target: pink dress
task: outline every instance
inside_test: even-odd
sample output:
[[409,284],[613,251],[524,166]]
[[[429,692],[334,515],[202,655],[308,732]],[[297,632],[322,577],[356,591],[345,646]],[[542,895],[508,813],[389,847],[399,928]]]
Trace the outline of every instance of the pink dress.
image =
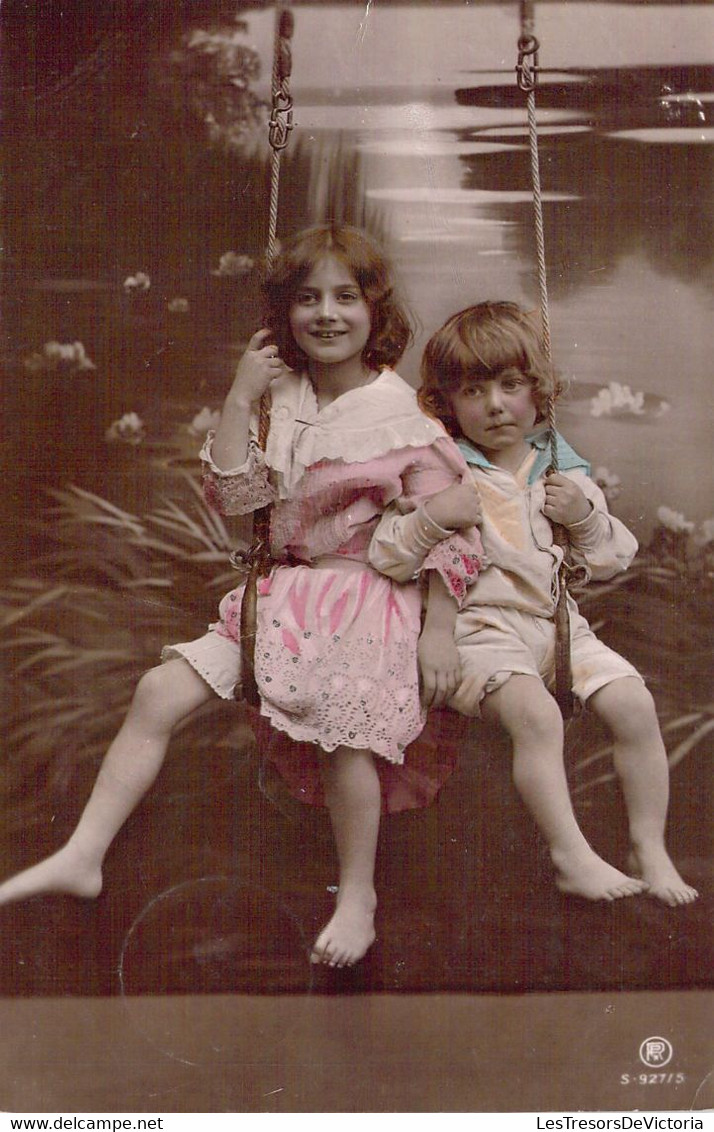
[[[417,580],[400,585],[375,570],[367,560],[372,535],[386,507],[397,500],[402,511],[416,511],[426,499],[469,474],[460,452],[438,423],[419,411],[413,390],[392,370],[384,370],[371,384],[345,393],[321,411],[308,378],[284,377],[273,383],[270,432],[265,454],[253,443],[244,466],[227,471],[218,469],[211,459],[211,435],[203,449],[205,493],[209,502],[224,514],[244,514],[271,502],[271,552],[275,563],[258,588],[255,676],[260,696],[259,744],[295,794],[310,803],[322,801],[317,748],[329,753],[339,746],[372,750],[382,773],[386,809],[400,809],[428,802],[454,760],[439,768],[436,745],[427,742],[405,769],[405,751],[423,731],[426,717],[420,702],[417,651],[423,592]],[[232,698],[240,681],[240,612],[243,584],[221,599],[218,621],[197,641],[167,647],[163,657],[183,656],[222,698]],[[423,570],[437,569],[459,602],[479,573],[481,548],[476,531],[454,534],[435,526],[424,512],[418,524],[427,552]]]

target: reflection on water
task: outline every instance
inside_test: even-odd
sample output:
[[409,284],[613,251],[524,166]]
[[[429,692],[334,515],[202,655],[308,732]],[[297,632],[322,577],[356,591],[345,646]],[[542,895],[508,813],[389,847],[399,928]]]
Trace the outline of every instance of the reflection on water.
[[[8,331],[6,366],[11,371],[10,419],[27,418],[57,475],[81,476],[101,464],[104,431],[115,415],[137,409],[160,427],[167,399],[219,403],[239,340],[259,317],[256,270],[240,280],[217,279],[213,268],[227,252],[259,258],[267,225],[265,166],[211,146],[203,125],[189,119],[168,73],[180,26],[168,27],[159,46],[136,29],[123,46],[63,81],[54,116],[46,85],[34,116],[20,110],[8,146],[10,183],[24,203],[6,217],[7,256],[3,300]],[[647,533],[655,507],[666,503],[699,522],[711,514],[711,464],[695,456],[712,448],[708,412],[710,358],[712,69],[695,62],[657,63],[658,49],[671,56],[667,31],[642,11],[626,17],[642,21],[654,61],[642,66],[600,64],[542,71],[537,94],[551,319],[556,360],[573,385],[572,411],[562,408],[562,425],[587,456],[619,473],[624,485],[618,512],[640,533]],[[418,324],[415,345],[401,367],[407,379],[417,382],[419,353],[427,334],[455,309],[489,295],[538,304],[525,111],[511,69],[469,74],[430,36],[435,12],[428,7],[402,10],[405,58],[389,66],[389,41],[360,24],[357,50],[336,85],[314,53],[315,13],[303,7],[296,13],[296,129],[284,173],[281,201],[282,231],[328,216],[368,222],[388,239]],[[21,362],[48,341],[71,342],[81,339],[98,370],[71,383],[56,374],[43,385]],[[644,394],[648,403],[670,402],[667,418],[648,413],[625,419],[592,418],[583,412],[584,391],[616,381]],[[507,63],[501,44],[514,33],[502,5],[479,9],[481,35],[471,49],[456,41],[454,59]],[[79,414],[98,461],[64,458]],[[268,63],[270,12],[252,12],[248,24]],[[140,302],[121,293],[122,280],[139,272],[151,278],[151,289]],[[318,30],[354,24],[355,14],[327,6]],[[37,407],[48,396],[57,402],[51,422]],[[682,28],[680,8],[655,19]],[[558,46],[564,59],[573,55],[573,43]]]
[[[707,104],[711,99],[712,67],[679,65],[664,67],[651,66],[591,69],[575,68],[555,75],[541,68],[537,85],[539,105],[545,108],[579,112],[592,127],[599,129],[648,129],[656,126],[694,128],[701,139],[706,136],[706,126],[711,124],[711,116],[707,111]],[[460,105],[519,108],[522,100],[520,90],[513,84],[481,84],[457,89],[454,96]]]
[[[574,194],[578,203],[568,203],[565,224],[558,208],[550,205],[546,216],[547,260],[554,264],[568,263],[568,277],[555,273],[554,282],[569,287],[589,284],[592,271],[612,268],[620,258],[640,250],[658,271],[707,284],[712,282],[711,150],[700,142],[714,141],[710,100],[714,68],[680,67],[589,71],[580,82],[555,83],[542,80],[537,89],[537,105],[571,112],[567,125],[542,132],[539,143],[542,187],[547,200],[550,193]],[[525,129],[500,136],[511,146],[496,153],[460,155],[466,169],[462,184],[468,189],[490,189],[498,193],[530,186],[530,160]],[[511,107],[523,96],[512,85],[457,89],[456,100],[466,105]],[[457,131],[461,141],[479,139],[477,127],[470,131]],[[488,130],[489,142],[499,140],[498,127]],[[656,131],[658,144],[647,144]]]
[[[593,69],[551,83],[546,76],[538,89],[539,148],[549,288],[556,360],[571,382],[571,399],[561,407],[561,425],[591,461],[617,469],[625,484],[618,510],[639,535],[645,536],[657,506],[675,498],[692,520],[706,519],[711,509],[712,483],[708,467],[694,476],[694,453],[710,451],[712,438],[707,414],[700,411],[709,398],[710,305],[712,280],[711,165],[711,68],[708,67]],[[531,164],[522,95],[508,76],[453,91],[454,119],[447,128],[448,111],[440,104],[437,115],[414,112],[413,130],[365,132],[356,140],[371,168],[370,199],[388,215],[387,229],[398,233],[397,251],[424,327],[419,341],[451,311],[487,296],[511,297],[537,307]],[[631,384],[642,396],[645,412],[597,419],[585,410],[593,391],[614,382]],[[666,418],[648,406],[672,405]],[[473,110],[467,127],[462,115],[466,106]]]

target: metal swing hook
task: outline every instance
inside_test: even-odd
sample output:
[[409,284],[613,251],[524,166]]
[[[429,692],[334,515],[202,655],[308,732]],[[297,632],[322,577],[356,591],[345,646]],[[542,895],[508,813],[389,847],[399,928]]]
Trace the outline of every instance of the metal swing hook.
[[248,549],[235,549],[229,556],[230,565],[237,571],[241,571],[247,574],[256,564],[262,566],[264,565],[267,555],[267,546],[264,538],[257,538]]
[[289,94],[279,92],[274,96],[272,112],[268,123],[269,143],[274,152],[281,150],[287,147],[290,132],[294,124],[292,119],[293,101]]
[[522,35],[518,41],[518,59],[515,70],[519,89],[528,94],[536,88],[539,70],[538,53],[540,44],[536,37],[532,35]]
[[273,151],[280,151],[287,146],[290,132],[293,128],[293,101],[289,89],[289,81],[292,70],[292,57],[290,43],[294,29],[293,13],[286,9],[279,14],[276,38],[273,80],[272,108],[268,126],[269,143]]

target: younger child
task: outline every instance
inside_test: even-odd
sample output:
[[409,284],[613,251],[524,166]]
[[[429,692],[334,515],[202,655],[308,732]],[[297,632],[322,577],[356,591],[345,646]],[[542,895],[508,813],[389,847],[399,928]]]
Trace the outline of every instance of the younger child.
[[[652,697],[633,666],[599,641],[569,596],[573,694],[607,724],[613,736],[615,768],[622,785],[629,820],[631,877],[605,862],[590,848],[575,819],[564,769],[562,717],[553,697],[555,612],[562,549],[554,544],[552,522],[567,528],[573,564],[595,579],[606,579],[627,568],[638,548],[634,537],[608,511],[603,494],[588,475],[588,465],[558,436],[559,474],[549,474],[549,435],[535,430],[546,414],[548,398],[560,390],[528,314],[511,302],[485,302],[455,314],[428,342],[423,359],[420,404],[443,421],[469,463],[482,506],[481,535],[487,564],[458,614],[446,605],[434,620],[427,617],[419,654],[445,656],[455,646],[461,664],[461,685],[448,702],[462,713],[500,722],[513,741],[513,781],[547,841],[560,890],[594,900],[612,900],[646,891],[672,907],[693,902],[699,894],[682,880],[666,852],[664,837],[668,802],[668,764]],[[396,579],[411,576],[422,561],[412,516],[399,516],[397,507],[383,519],[373,539],[370,561]],[[426,503],[426,512],[438,525],[454,529],[473,521],[470,488],[456,485]],[[432,676],[429,691],[434,703],[445,700]],[[454,646],[448,617],[456,618]]]
[[[421,529],[434,546],[425,566],[445,578],[436,600],[455,605],[479,567],[477,533],[440,542],[444,533],[419,512],[424,499],[469,476],[462,456],[441,425],[418,409],[415,392],[392,370],[411,337],[383,254],[362,231],[328,224],[302,233],[287,242],[266,285],[271,324],[253,334],[226,398],[218,428],[202,450],[207,499],[225,514],[244,514],[273,503],[270,537],[274,566],[258,587],[255,668],[261,713],[277,731],[298,742],[308,776],[321,774],[340,867],[335,913],[313,944],[311,960],[338,967],[359,961],[374,940],[374,871],[382,798],[378,763],[401,771],[406,747],[421,733],[426,715],[420,702],[417,660],[421,597],[417,584],[397,585],[367,563],[369,541],[384,509],[398,498],[419,517]],[[160,772],[173,728],[215,694],[230,701],[241,682],[240,613],[244,587],[238,586],[221,600],[218,620],[201,639],[165,648],[164,662],[141,678],[124,724],[108,750],[91,795],[69,842],[52,856],[0,885],[0,904],[51,891],[96,897],[102,886],[102,863],[112,839]],[[266,452],[256,444],[258,404],[269,389],[271,404]],[[275,761],[290,763],[292,743],[275,744]]]

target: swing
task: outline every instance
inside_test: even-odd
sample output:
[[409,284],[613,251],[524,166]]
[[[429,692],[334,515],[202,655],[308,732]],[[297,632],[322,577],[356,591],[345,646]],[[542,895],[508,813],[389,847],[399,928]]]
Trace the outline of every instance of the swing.
[[[294,28],[293,13],[285,6],[279,6],[276,11],[272,81],[272,108],[268,126],[268,134],[271,153],[269,224],[266,252],[266,275],[270,273],[276,254],[280,171],[282,151],[286,148],[293,125],[292,116],[292,99],[289,87],[292,64],[290,43]],[[269,505],[255,510],[253,521],[253,541],[248,551],[235,551],[231,557],[231,563],[238,569],[249,568],[241,608],[241,684],[239,698],[255,708],[260,704],[254,669],[257,611],[257,588],[259,580],[268,570],[270,561],[270,519],[271,509]],[[270,396],[267,389],[260,400],[258,432],[258,444],[265,451],[270,423]]]
[[[539,43],[534,34],[534,0],[520,0],[520,31],[516,71],[518,87],[527,97],[527,108],[533,201],[543,349],[550,364],[552,359],[544,237],[544,229],[540,177],[535,94],[539,68],[538,59]],[[573,705],[570,654],[570,629],[568,604],[568,576],[570,571],[567,530],[560,524],[552,523],[554,543],[562,549],[563,556],[558,573],[558,594],[555,612],[555,698],[566,723],[573,715]],[[550,393],[547,403],[547,418],[550,453],[550,471],[557,474],[559,470],[555,407],[555,394]]]
[[[537,83],[539,43],[534,34],[534,0],[520,0],[520,31],[516,71],[518,87],[527,97],[527,108],[543,347],[548,361],[552,362],[536,114],[535,93]],[[291,57],[290,43],[294,28],[292,12],[284,4],[276,9],[272,89],[272,110],[269,122],[269,142],[271,149],[271,169],[269,223],[265,268],[269,274],[276,254],[279,189],[281,154],[287,145],[292,127],[292,98],[290,93]],[[270,560],[270,505],[254,512],[252,544],[248,551],[237,551],[230,557],[234,566],[249,569],[241,609],[241,647],[242,679],[239,698],[256,708],[260,703],[254,671],[258,580],[268,571]],[[559,524],[553,523],[554,542],[564,551],[558,574],[558,595],[554,618],[556,631],[555,657],[556,683],[555,699],[565,720],[569,720],[573,712],[571,685],[569,613],[567,604],[569,564],[567,531]],[[559,472],[554,393],[548,397],[547,414],[551,472]],[[265,450],[269,428],[270,396],[267,390],[260,401],[258,440],[261,449]]]

